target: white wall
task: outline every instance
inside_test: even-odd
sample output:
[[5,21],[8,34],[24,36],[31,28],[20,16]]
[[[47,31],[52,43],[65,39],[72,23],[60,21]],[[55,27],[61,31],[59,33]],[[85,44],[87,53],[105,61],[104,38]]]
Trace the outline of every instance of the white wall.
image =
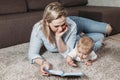
[[88,5],[101,6],[109,6],[116,7],[120,7],[120,0],[88,0]]

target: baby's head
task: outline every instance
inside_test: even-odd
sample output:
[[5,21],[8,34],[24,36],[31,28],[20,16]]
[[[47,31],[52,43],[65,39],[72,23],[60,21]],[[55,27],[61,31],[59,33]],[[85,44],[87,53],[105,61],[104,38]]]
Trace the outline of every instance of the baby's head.
[[94,46],[94,42],[92,38],[85,36],[83,36],[83,37],[79,39],[77,46],[77,55],[80,55],[82,52],[82,57],[83,55],[87,57],[91,52],[93,50]]

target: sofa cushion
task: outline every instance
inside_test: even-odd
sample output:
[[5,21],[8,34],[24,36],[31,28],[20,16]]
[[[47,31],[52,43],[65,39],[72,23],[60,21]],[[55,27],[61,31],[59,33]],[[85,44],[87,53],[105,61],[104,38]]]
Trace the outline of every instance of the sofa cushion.
[[66,9],[68,13],[67,15],[70,16],[79,16],[79,7],[66,7]]
[[2,48],[18,44],[28,42],[30,39],[30,34],[32,30],[34,24],[40,20],[41,18],[42,20],[42,16],[39,16],[43,14],[43,11],[37,12],[37,11],[35,12],[31,12],[23,14],[6,15],[0,16],[0,48]]
[[12,13],[25,12],[27,11],[25,0],[0,0],[0,14],[7,14]]
[[28,9],[31,10],[40,10],[45,8],[45,6],[52,2],[56,1],[58,0],[27,0],[28,5]]
[[111,34],[111,35],[115,34],[120,33],[120,14],[119,16],[120,12],[120,8],[118,7],[112,7],[98,6],[83,6],[85,7],[80,7],[79,10],[79,16],[88,18],[99,21],[106,22],[112,26],[113,30]]
[[75,6],[79,6],[77,5],[81,6],[86,5],[88,2],[88,0],[58,0],[66,7]]

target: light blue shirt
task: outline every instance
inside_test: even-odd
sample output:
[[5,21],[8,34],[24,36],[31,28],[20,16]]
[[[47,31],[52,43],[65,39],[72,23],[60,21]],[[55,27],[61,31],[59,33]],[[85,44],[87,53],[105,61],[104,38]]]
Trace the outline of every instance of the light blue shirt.
[[[34,26],[32,31],[30,40],[29,51],[29,56],[28,54],[30,62],[33,63],[34,63],[34,59],[37,58],[42,58],[40,51],[41,47],[44,45],[47,50],[51,52],[58,52],[58,49],[56,44],[54,44],[54,45],[49,42],[49,41],[45,36],[42,31],[42,24],[39,23],[41,22],[37,22]],[[63,38],[62,36],[63,40],[67,46],[67,50],[63,53],[61,53],[65,58],[69,52],[74,48],[76,39],[77,28],[75,22],[71,20],[71,19],[67,17],[66,21],[68,25],[69,29],[63,36]]]

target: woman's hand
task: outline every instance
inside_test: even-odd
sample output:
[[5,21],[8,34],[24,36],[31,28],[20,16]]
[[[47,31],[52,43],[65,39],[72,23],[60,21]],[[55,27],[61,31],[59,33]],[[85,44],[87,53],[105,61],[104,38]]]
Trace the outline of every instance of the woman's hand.
[[67,46],[63,39],[62,38],[63,35],[68,31],[68,27],[67,26],[63,29],[60,30],[62,31],[57,31],[55,34],[56,43],[58,50],[59,53],[63,53],[67,50]]
[[68,30],[68,26],[66,26],[66,27],[61,30],[63,31],[59,31],[59,30],[55,33],[56,37],[62,37]]
[[45,72],[45,68],[50,69],[51,68],[51,64],[48,62],[45,61],[41,64],[40,69],[40,73],[45,76],[49,76],[49,74],[46,70]]

